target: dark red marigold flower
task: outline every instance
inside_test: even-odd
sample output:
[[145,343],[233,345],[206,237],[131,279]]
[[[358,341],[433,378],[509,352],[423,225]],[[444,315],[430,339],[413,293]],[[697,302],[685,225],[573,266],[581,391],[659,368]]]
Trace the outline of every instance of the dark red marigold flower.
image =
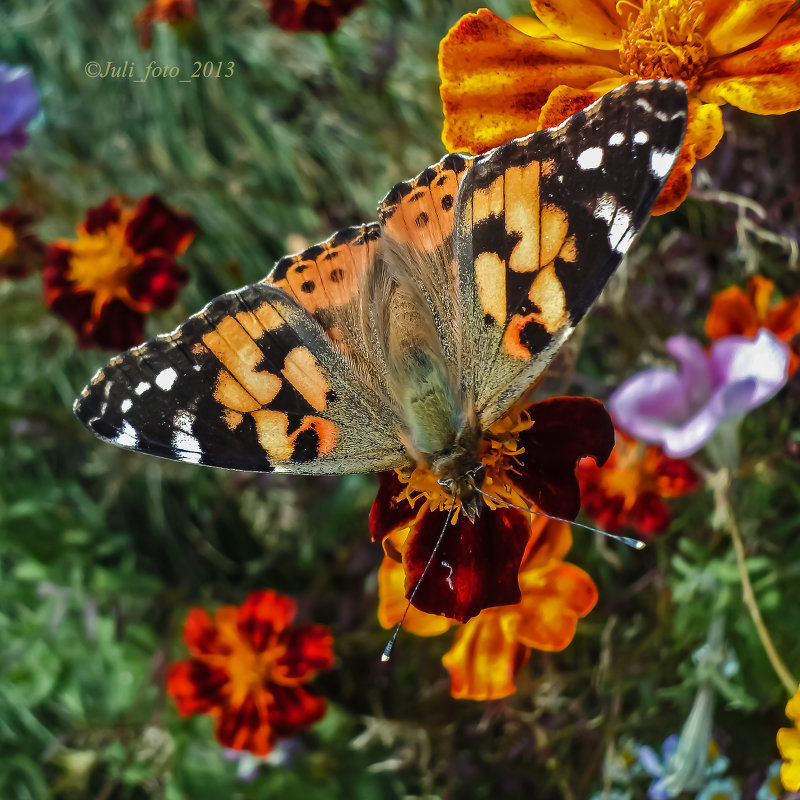
[[13,207],[9,207],[0,212],[0,278],[21,278],[27,276],[41,267],[44,249],[43,245],[30,229],[33,218]]
[[192,609],[186,619],[183,636],[192,658],[172,665],[167,676],[167,691],[175,699],[180,715],[209,714],[216,718],[216,737],[223,747],[264,755],[270,752],[278,739],[292,736],[323,717],[326,710],[326,699],[308,694],[301,686],[311,680],[318,671],[330,669],[334,663],[332,634],[322,625],[292,626],[297,607],[293,600],[272,590],[252,592],[241,606],[223,606],[211,617],[201,608]]
[[149,49],[152,44],[152,36],[154,23],[165,22],[173,26],[196,19],[196,12],[194,0],[150,0],[134,19],[134,25],[140,45],[144,49]]
[[617,430],[614,451],[602,467],[587,459],[580,461],[577,474],[580,485],[583,510],[600,528],[615,534],[628,527],[645,536],[651,537],[667,529],[672,517],[670,507],[663,500],[688,494],[696,489],[700,478],[686,461],[666,456],[659,447],[646,445]]
[[339,25],[344,17],[363,4],[364,0],[268,0],[267,6],[270,19],[273,23],[290,32],[319,32],[328,34],[333,32]]
[[135,207],[123,198],[115,197],[88,211],[85,221],[77,227],[78,239],[60,240],[47,248],[43,273],[45,302],[49,309],[67,321],[77,333],[80,346],[123,350],[140,343],[144,338],[144,320],[154,308],[165,309],[174,304],[181,288],[188,279],[188,272],[176,262],[175,257],[183,253],[195,235],[196,225],[190,216],[173,211],[154,194],[143,198]]
[[[483,437],[480,456],[486,474],[480,488],[501,502],[485,501],[488,507],[471,522],[456,500],[451,526],[415,595],[413,605],[420,610],[464,622],[485,608],[520,603],[518,575],[523,554],[532,530],[532,515],[509,505],[528,506],[563,519],[575,519],[580,508],[580,493],[574,470],[580,458],[588,456],[603,464],[614,446],[614,431],[610,418],[600,402],[591,398],[560,397],[533,404],[517,404],[494,423]],[[381,473],[378,493],[370,513],[370,527],[373,539],[382,541],[387,556],[402,561],[405,572],[405,589],[407,598],[418,583],[443,528],[453,499],[445,492],[432,471],[423,465],[412,469]],[[401,555],[388,537],[399,532],[406,532]]]

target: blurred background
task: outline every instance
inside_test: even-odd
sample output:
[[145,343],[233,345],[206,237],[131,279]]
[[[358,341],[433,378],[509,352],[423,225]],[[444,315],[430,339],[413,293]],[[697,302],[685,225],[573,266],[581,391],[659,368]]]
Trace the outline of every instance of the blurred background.
[[[378,483],[373,475],[315,479],[231,473],[156,460],[93,440],[71,414],[74,397],[112,353],[78,348],[73,330],[44,307],[40,274],[0,282],[0,798],[11,800],[42,798],[193,798],[587,798],[602,789],[611,756],[633,741],[655,747],[683,727],[698,688],[691,655],[705,643],[713,615],[725,616],[727,673],[721,672],[712,732],[716,748],[727,755],[746,798],[754,796],[772,762],[786,698],[745,611],[729,540],[713,528],[713,495],[703,489],[673,503],[672,525],[642,553],[595,541],[592,533],[576,532],[570,559],[592,575],[601,598],[564,653],[533,652],[510,698],[485,703],[452,699],[440,659],[452,638],[401,635],[392,663],[379,664],[387,633],[377,622],[377,569],[383,552],[369,541],[366,518]],[[281,31],[256,0],[201,0],[191,25],[155,24],[150,49],[142,49],[133,23],[143,0],[5,0],[0,7],[0,61],[31,67],[42,106],[0,186],[0,208],[14,206],[30,216],[41,242],[73,237],[87,210],[120,193],[137,199],[152,192],[196,221],[199,233],[180,260],[191,276],[176,305],[147,319],[146,335],[168,330],[220,293],[264,277],[278,257],[325,238],[336,229],[375,218],[375,205],[394,183],[415,175],[443,154],[436,51],[441,37],[473,5],[429,0],[367,0],[331,35]],[[664,339],[681,332],[700,338],[712,294],[757,272],[775,280],[783,296],[800,293],[800,272],[791,261],[800,211],[797,115],[758,118],[726,108],[726,138],[695,172],[693,195],[677,212],[652,220],[624,271],[613,280],[556,380],[557,390],[606,398],[622,379],[665,356]],[[188,609],[241,603],[251,590],[270,587],[297,599],[300,619],[328,624],[335,637],[336,666],[310,687],[330,701],[327,716],[247,778],[215,741],[210,717],[180,718],[164,689],[167,665],[187,656],[180,634]],[[795,377],[775,400],[744,419],[743,468],[736,495],[759,605],[783,659],[800,672],[800,536],[800,385]],[[233,64],[231,77],[192,80],[89,77],[86,63],[134,62],[140,76],[151,59],[191,73],[195,61]],[[491,9],[503,17],[531,10],[524,2],[497,1]],[[719,193],[744,195],[766,212],[763,220]]]

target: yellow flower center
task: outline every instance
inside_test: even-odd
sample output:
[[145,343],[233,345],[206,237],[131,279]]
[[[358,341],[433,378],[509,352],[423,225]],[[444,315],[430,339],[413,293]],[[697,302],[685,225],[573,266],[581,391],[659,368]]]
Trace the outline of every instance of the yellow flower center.
[[137,310],[142,310],[129,294],[127,283],[131,273],[138,267],[136,255],[125,239],[126,218],[124,214],[118,223],[113,223],[95,233],[81,232],[77,241],[64,243],[71,249],[69,265],[68,279],[75,283],[77,290],[89,292],[94,295],[92,307],[93,316],[99,314],[103,307],[114,298],[122,299],[126,304]]
[[621,0],[617,5],[618,12],[622,14],[625,8],[630,9],[626,27],[620,45],[620,68],[638,78],[669,78],[683,80],[692,91],[709,58],[704,38],[699,30],[705,15],[702,0],[642,0],[641,8],[631,0]]
[[13,228],[1,222],[0,223],[0,259],[7,257],[15,251],[17,247],[17,239]]
[[650,488],[648,478],[642,462],[645,457],[645,446],[638,442],[631,442],[618,437],[615,444],[613,469],[600,470],[599,480],[602,487],[612,496],[622,496],[624,500],[624,508],[627,512],[632,508],[640,494]]
[[293,681],[281,680],[280,667],[276,667],[276,662],[285,655],[287,647],[278,643],[275,635],[273,638],[261,652],[254,651],[249,643],[240,639],[230,655],[225,658],[224,665],[230,677],[230,687],[231,701],[236,704],[241,702],[249,695],[261,693],[269,694],[268,683],[288,684]]
[[[518,471],[519,457],[525,449],[519,446],[518,439],[521,433],[530,429],[534,424],[528,412],[528,406],[524,404],[512,407],[507,413],[493,424],[483,436],[479,457],[486,473],[480,488],[487,493],[499,498],[499,503],[483,496],[487,506],[493,510],[510,502],[518,505],[526,503],[512,485],[510,475]],[[428,466],[418,465],[412,469],[407,468],[395,470],[404,487],[397,500],[407,500],[412,507],[423,497],[423,507],[427,506],[431,511],[448,509],[454,504],[453,525],[457,521],[461,508],[461,501],[451,496],[439,482],[434,472]]]

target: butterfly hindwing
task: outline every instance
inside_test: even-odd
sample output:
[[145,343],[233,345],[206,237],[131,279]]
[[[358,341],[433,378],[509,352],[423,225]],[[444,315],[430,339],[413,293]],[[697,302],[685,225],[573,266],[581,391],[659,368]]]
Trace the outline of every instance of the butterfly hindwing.
[[398,426],[390,408],[376,399],[352,376],[348,362],[313,317],[277,286],[261,282],[221,296],[174,331],[115,357],[94,379],[75,404],[76,414],[95,434],[116,444],[159,456],[232,469],[260,471],[285,471],[309,474],[353,472],[385,469],[405,463],[404,449],[394,434]]
[[475,160],[461,183],[456,204],[455,252],[458,265],[459,300],[465,345],[461,371],[463,392],[472,396],[483,429],[501,416],[532,384],[601,291],[646,220],[680,150],[684,136],[687,112],[686,87],[675,81],[643,81],[621,86],[557,128],[506,143]]

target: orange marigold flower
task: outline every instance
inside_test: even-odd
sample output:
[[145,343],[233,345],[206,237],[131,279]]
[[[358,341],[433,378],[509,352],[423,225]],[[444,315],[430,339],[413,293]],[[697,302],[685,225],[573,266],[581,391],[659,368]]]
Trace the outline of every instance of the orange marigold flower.
[[800,342],[795,341],[800,333],[800,296],[793,296],[778,302],[771,302],[775,286],[773,281],[761,276],[753,276],[748,282],[746,294],[741,288],[733,286],[715,294],[705,324],[706,335],[713,341],[731,335],[741,335],[754,338],[761,327],[769,329],[779,339],[790,346],[789,376],[797,371]]
[[312,32],[331,33],[336,30],[343,19],[355,9],[363,4],[364,0],[268,0],[267,5],[269,17],[272,22],[285,30],[292,32]]
[[[417,586],[413,604],[420,610],[464,622],[485,608],[519,603],[521,594],[516,575],[532,530],[532,516],[526,511],[511,506],[532,506],[561,519],[574,519],[580,508],[580,493],[574,470],[580,458],[588,456],[603,464],[614,446],[613,425],[601,402],[590,398],[560,397],[537,403],[515,405],[484,434],[480,454],[483,473],[478,487],[498,501],[479,496],[481,513],[471,520],[458,502],[446,492],[430,469],[423,466],[380,474],[379,490],[369,516],[373,540],[383,541],[386,554],[403,562],[406,596]],[[455,502],[451,523],[427,571],[424,581],[419,581],[446,523],[448,511]],[[401,531],[408,531],[401,553],[390,536]]]
[[196,19],[196,12],[194,0],[150,0],[134,19],[134,26],[136,30],[140,45],[144,49],[150,48],[152,44],[152,36],[154,23],[165,22],[173,26],[192,21]]
[[619,430],[615,430],[615,447],[606,463],[600,468],[591,459],[583,459],[579,464],[577,474],[581,492],[582,509],[601,528],[612,533],[618,533],[627,525],[646,537],[665,531],[671,519],[671,511],[663,499],[681,496],[691,492],[698,486],[699,478],[686,461],[669,457],[657,446],[650,446],[637,441]]
[[252,592],[241,606],[223,606],[211,617],[201,608],[192,609],[186,619],[183,636],[192,658],[172,665],[168,671],[167,690],[175,699],[180,715],[209,714],[216,718],[216,737],[223,746],[236,750],[246,750],[258,755],[268,754],[278,739],[291,736],[322,718],[326,710],[326,699],[308,694],[301,686],[311,680],[318,671],[330,669],[334,662],[332,636],[323,625],[291,625],[297,609],[294,601],[272,590]]
[[616,86],[633,79],[674,78],[685,81],[690,91],[689,117],[684,147],[652,213],[661,214],[676,208],[688,195],[694,161],[708,155],[720,141],[723,131],[720,106],[729,103],[754,114],[781,114],[800,108],[800,8],[789,0],[587,0],[530,0],[539,21],[518,17],[507,23],[486,9],[464,16],[442,40],[439,56],[441,91],[445,115],[443,139],[448,149],[481,153],[506,141],[557,124]]
[[796,694],[791,698],[786,707],[786,715],[795,722],[794,728],[783,728],[778,731],[777,738],[777,744],[784,762],[781,768],[781,779],[784,786],[788,791],[795,792],[800,791],[800,686]]
[[29,228],[33,218],[13,207],[9,207],[0,212],[0,278],[20,278],[25,277],[41,267],[44,249],[42,244]]
[[156,308],[169,308],[176,300],[180,289],[188,278],[188,273],[174,259],[184,252],[195,235],[196,226],[191,217],[171,210],[155,194],[144,197],[135,207],[122,198],[115,197],[88,211],[85,221],[77,227],[78,240],[60,240],[47,248],[43,273],[45,302],[50,310],[65,319],[77,333],[80,346],[123,350],[139,344],[144,338],[143,326],[147,314]]
[[[571,534],[568,524],[537,517],[534,521],[519,571],[520,603],[485,609],[459,628],[453,645],[441,660],[451,676],[451,693],[455,698],[481,700],[498,699],[514,693],[516,674],[529,657],[530,649],[560,651],[567,647],[574,637],[578,620],[590,612],[597,600],[597,590],[592,580],[583,570],[562,560],[571,546]],[[405,608],[402,565],[387,554],[379,570],[379,621],[386,629],[398,623]],[[427,636],[441,634],[457,621],[424,613],[411,608],[404,622],[404,628],[419,635]],[[402,532],[391,536],[392,546],[402,550]]]

